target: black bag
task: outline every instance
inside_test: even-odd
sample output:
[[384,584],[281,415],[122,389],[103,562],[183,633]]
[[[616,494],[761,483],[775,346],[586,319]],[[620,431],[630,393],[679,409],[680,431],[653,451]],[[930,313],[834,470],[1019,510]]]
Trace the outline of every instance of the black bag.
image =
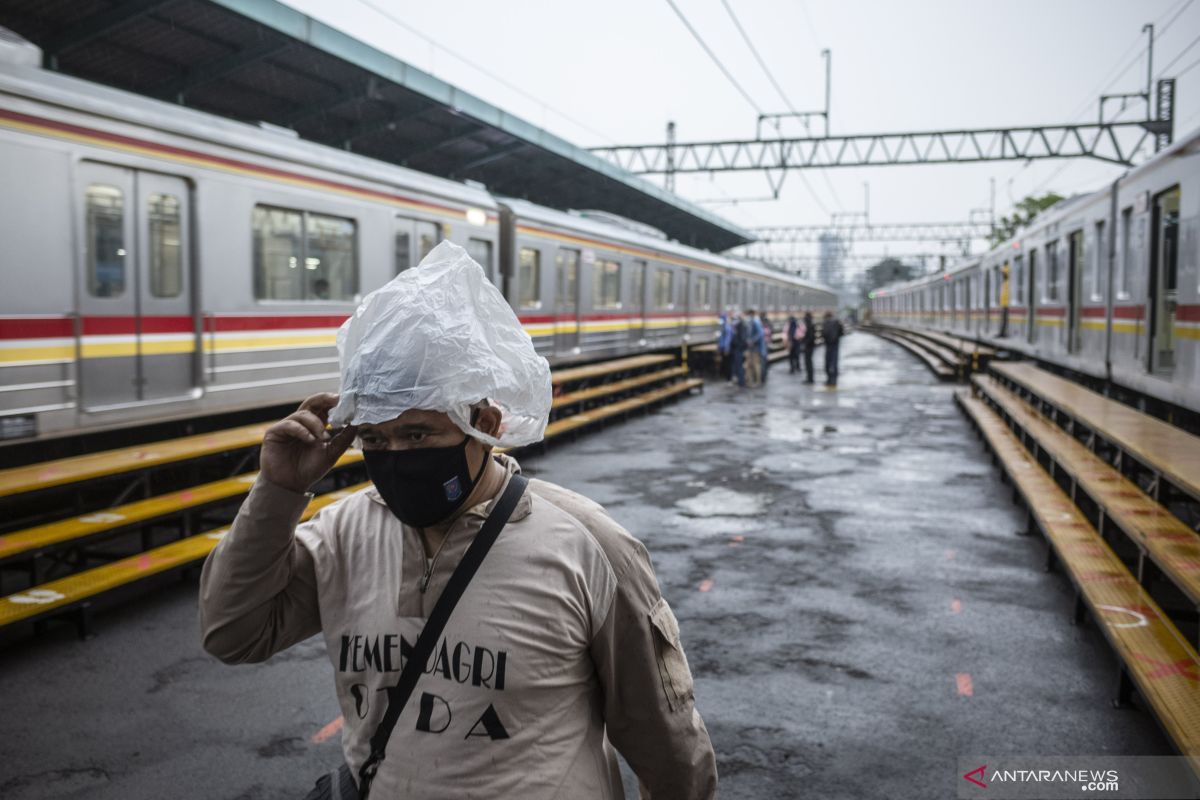
[[528,482],[522,475],[514,474],[472,543],[455,569],[431,613],[402,671],[396,686],[388,691],[389,701],[386,711],[370,741],[371,752],[359,771],[357,784],[348,765],[343,763],[338,769],[320,777],[304,800],[367,800],[371,783],[384,757],[389,738],[455,607],[494,542],[511,515]]

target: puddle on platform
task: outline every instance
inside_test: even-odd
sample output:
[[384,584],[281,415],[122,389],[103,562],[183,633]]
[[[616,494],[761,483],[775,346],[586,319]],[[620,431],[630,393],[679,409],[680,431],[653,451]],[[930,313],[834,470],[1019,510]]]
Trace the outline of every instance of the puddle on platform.
[[763,513],[767,504],[766,498],[762,495],[740,492],[722,487],[715,487],[693,497],[677,501],[676,505],[683,509],[683,515],[697,517],[726,516],[754,516]]

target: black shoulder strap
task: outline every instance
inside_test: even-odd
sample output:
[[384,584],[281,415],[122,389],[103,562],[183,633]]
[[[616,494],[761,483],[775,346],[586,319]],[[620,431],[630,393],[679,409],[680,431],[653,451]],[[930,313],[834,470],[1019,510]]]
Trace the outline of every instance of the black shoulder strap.
[[370,741],[371,752],[359,771],[359,796],[365,800],[371,783],[383,759],[390,736],[433,652],[456,605],[514,510],[529,481],[519,474],[513,474],[506,487],[452,575],[434,607],[404,666],[396,686],[388,690],[388,705],[385,713]]

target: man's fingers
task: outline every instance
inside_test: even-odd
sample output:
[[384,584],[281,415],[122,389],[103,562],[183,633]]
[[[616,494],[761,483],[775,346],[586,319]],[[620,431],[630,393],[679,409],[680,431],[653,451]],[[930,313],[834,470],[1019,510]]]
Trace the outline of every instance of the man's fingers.
[[290,417],[269,428],[265,438],[268,440],[285,441],[289,439],[305,442],[315,442],[319,439],[305,426],[296,420]]
[[287,418],[297,422],[304,426],[316,439],[328,439],[324,422],[313,411],[301,410],[294,413]]
[[312,395],[305,399],[302,403],[298,411],[308,411],[313,413],[323,422],[327,420],[328,412],[338,403],[338,394],[325,392]]
[[326,445],[328,454],[332,460],[336,461],[349,447],[353,442],[357,432],[356,426],[347,426],[339,431]]

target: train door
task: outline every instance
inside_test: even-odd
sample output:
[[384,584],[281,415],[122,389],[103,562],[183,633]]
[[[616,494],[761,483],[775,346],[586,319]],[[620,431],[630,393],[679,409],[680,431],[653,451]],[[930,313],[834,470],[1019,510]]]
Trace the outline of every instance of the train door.
[[[555,338],[555,352],[571,351],[579,345],[580,311],[580,292],[581,288],[580,273],[581,252],[577,249],[559,248],[556,257],[556,269]],[[589,251],[591,266],[595,268],[594,252]]]
[[180,178],[95,163],[82,163],[79,170],[83,248],[79,276],[79,309],[81,335],[79,380],[82,403],[86,409],[191,395],[196,386],[197,337],[192,306],[189,224],[189,194],[187,182]]
[[1149,366],[1152,371],[1171,372],[1175,366],[1175,349],[1174,334],[1177,306],[1180,188],[1176,187],[1156,196],[1153,208],[1149,303],[1152,316],[1150,323]]
[[1069,234],[1068,269],[1067,349],[1068,353],[1077,353],[1080,347],[1081,326],[1082,268],[1084,253],[1083,230]]
[[631,262],[630,293],[629,298],[628,341],[635,344],[641,342],[645,337],[646,282],[647,264],[645,260],[636,259]]
[[982,280],[983,284],[982,288],[983,314],[980,328],[980,332],[985,335],[991,333],[991,312],[992,290],[992,270],[989,268],[982,268]]
[[1037,332],[1037,319],[1039,302],[1040,298],[1037,273],[1037,251],[1035,247],[1028,252],[1027,314],[1027,328],[1026,337],[1029,343],[1036,342]]

